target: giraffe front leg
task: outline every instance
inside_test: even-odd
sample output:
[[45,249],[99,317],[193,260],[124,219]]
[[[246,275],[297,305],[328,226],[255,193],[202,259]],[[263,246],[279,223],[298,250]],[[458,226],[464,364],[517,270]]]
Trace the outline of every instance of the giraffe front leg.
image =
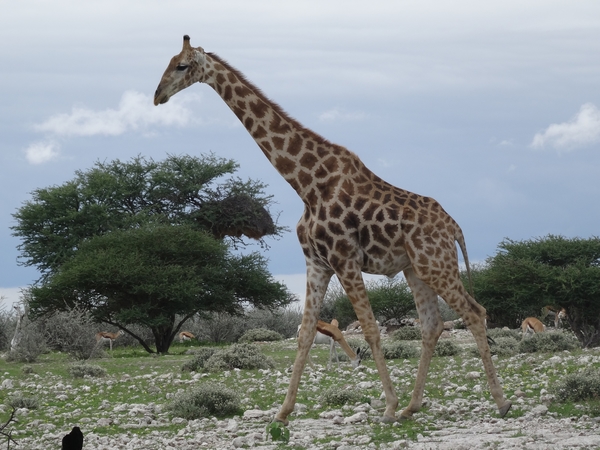
[[279,411],[275,416],[274,421],[283,423],[286,425],[289,423],[288,418],[294,408],[301,376],[317,331],[316,327],[322,300],[332,275],[316,268],[307,263],[307,292],[302,322],[298,339],[298,348],[287,393],[284,401]]
[[443,330],[443,322],[439,311],[437,295],[431,288],[415,276],[412,271],[405,271],[406,278],[414,298],[421,325],[422,343],[422,351],[412,396],[409,405],[401,412],[400,419],[403,420],[411,418],[414,413],[419,411],[422,405],[425,382],[437,341]]
[[381,347],[381,341],[379,329],[376,323],[360,271],[353,272],[349,271],[348,272],[358,274],[353,277],[342,277],[339,273],[338,276],[352,304],[361,325],[365,339],[371,348],[373,358],[381,380],[385,395],[386,401],[386,407],[382,420],[385,424],[397,421],[395,415],[398,404],[398,399],[390,378],[385,359]]

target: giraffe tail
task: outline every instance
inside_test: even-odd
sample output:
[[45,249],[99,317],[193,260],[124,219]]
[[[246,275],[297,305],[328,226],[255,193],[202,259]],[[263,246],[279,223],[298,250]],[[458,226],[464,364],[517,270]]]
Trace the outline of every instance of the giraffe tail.
[[471,273],[469,261],[464,236],[461,229],[457,225],[457,230],[455,234],[455,239],[459,246],[462,253],[466,268],[467,275],[469,286],[470,295],[474,298],[474,292]]

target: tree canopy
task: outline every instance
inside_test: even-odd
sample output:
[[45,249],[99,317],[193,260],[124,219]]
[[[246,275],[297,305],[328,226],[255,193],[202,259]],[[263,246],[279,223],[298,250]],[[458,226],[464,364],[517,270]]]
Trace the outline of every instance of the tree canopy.
[[485,265],[474,268],[473,275],[476,299],[485,307],[494,323],[511,327],[518,326],[526,316],[540,317],[541,308],[548,305],[565,308],[568,315],[568,321],[583,346],[600,346],[600,238],[594,237],[588,239],[576,238],[569,239],[561,236],[549,235],[547,237],[521,241],[506,239],[499,244],[497,254],[487,260]]
[[[201,158],[169,156],[163,163],[138,157],[129,162],[98,163],[89,171],[76,173],[76,178],[62,185],[35,190],[32,199],[17,211],[14,234],[22,238],[20,247],[23,264],[36,266],[43,276],[31,290],[30,308],[34,316],[78,306],[90,311],[97,320],[118,326],[133,335],[127,324],[142,324],[152,329],[158,353],[166,352],[183,323],[194,314],[213,311],[240,312],[244,305],[273,308],[288,304],[293,298],[284,285],[273,280],[266,267],[266,260],[259,254],[233,255],[225,238],[243,246],[242,235],[256,239],[281,233],[267,209],[271,199],[263,193],[263,184],[252,181],[231,180],[213,187],[214,178],[236,171],[237,163],[210,156]],[[149,352],[148,345],[134,335]]]

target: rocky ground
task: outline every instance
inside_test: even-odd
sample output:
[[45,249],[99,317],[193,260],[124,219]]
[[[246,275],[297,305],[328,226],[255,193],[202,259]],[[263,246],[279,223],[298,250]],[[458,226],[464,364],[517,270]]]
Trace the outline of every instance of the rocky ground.
[[[389,425],[378,424],[383,402],[373,396],[371,402],[333,409],[315,405],[298,404],[289,424],[290,445],[275,444],[264,430],[277,411],[277,404],[265,410],[246,403],[242,416],[224,420],[214,418],[189,421],[168,416],[158,403],[142,404],[104,401],[98,406],[87,406],[84,394],[105,390],[118,384],[128,384],[134,394],[136,389],[151,390],[166,383],[182,387],[199,381],[201,373],[188,378],[176,373],[160,380],[148,376],[93,379],[75,390],[64,385],[64,379],[36,374],[29,382],[0,377],[2,394],[38,392],[38,396],[65,400],[65,407],[49,407],[45,419],[34,419],[35,413],[24,408],[17,411],[17,418],[32,434],[16,432],[17,445],[10,448],[28,450],[59,449],[61,440],[73,424],[80,426],[85,434],[84,449],[105,450],[122,449],[169,450],[258,448],[263,449],[287,448],[348,450],[353,449],[497,449],[522,448],[533,449],[600,449],[600,418],[581,414],[568,418],[548,410],[553,398],[548,392],[548,373],[560,373],[567,364],[583,367],[600,362],[600,351],[593,350],[573,355],[567,352],[548,359],[520,355],[502,360],[506,369],[515,368],[514,375],[507,371],[502,381],[515,405],[504,420],[498,418],[476,358],[467,358],[458,363],[449,358],[442,373],[431,373],[428,383],[444,393],[427,399],[427,406],[412,419],[422,430],[415,439],[406,437],[406,422]],[[318,367],[306,376],[301,389],[318,393],[320,383],[328,377],[340,378],[370,393],[381,392],[374,369],[366,367],[355,373],[346,367],[328,372]],[[277,389],[279,394],[285,392],[289,374],[276,371],[264,371],[254,377],[246,377],[243,372],[227,373],[230,378],[238,377],[237,384],[243,389]],[[391,377],[399,390],[408,389],[414,381],[414,367],[407,367],[407,361],[390,362]],[[515,369],[526,363],[535,368],[537,379],[523,381]],[[455,331],[454,338],[460,342],[468,342],[468,336]],[[79,404],[73,405],[72,398],[77,395]],[[94,430],[112,428],[110,433]]]

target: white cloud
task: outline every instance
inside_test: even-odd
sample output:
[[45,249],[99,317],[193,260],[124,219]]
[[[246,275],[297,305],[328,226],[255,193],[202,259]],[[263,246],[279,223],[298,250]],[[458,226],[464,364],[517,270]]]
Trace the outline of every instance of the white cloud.
[[48,133],[59,136],[84,136],[105,135],[116,136],[131,131],[144,130],[152,126],[185,126],[191,121],[192,111],[185,105],[191,100],[197,100],[200,96],[192,95],[175,98],[159,108],[154,106],[150,96],[134,91],[125,91],[116,109],[108,109],[97,111],[83,107],[74,107],[70,113],[63,113],[52,116],[44,122],[35,126],[36,131]]
[[339,108],[333,108],[320,114],[319,115],[319,121],[336,121],[340,120],[345,121],[352,121],[361,120],[365,118],[366,114],[359,112],[355,112],[349,111]]
[[600,110],[594,105],[590,103],[583,104],[578,112],[572,119],[567,122],[551,125],[543,132],[535,135],[531,144],[531,147],[540,149],[549,146],[559,150],[572,150],[578,147],[582,147],[600,141]]
[[50,141],[44,142],[36,142],[31,144],[25,151],[26,157],[29,163],[35,165],[45,163],[57,158],[59,154],[58,152],[59,146],[56,142]]

